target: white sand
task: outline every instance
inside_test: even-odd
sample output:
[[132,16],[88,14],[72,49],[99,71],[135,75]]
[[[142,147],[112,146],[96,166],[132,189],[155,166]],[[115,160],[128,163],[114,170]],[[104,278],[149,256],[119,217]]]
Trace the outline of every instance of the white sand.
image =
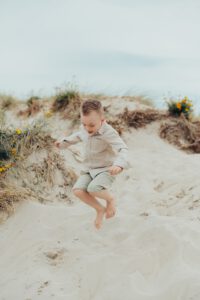
[[[0,247],[1,251],[0,260],[0,300],[27,300],[42,299],[73,300],[200,300],[200,187],[199,183],[200,155],[187,154],[178,150],[159,138],[156,123],[146,129],[134,130],[130,133],[125,133],[124,138],[129,145],[132,168],[118,175],[113,187],[117,200],[117,213],[115,217],[105,221],[101,230],[96,230],[93,226],[95,212],[89,207],[74,198],[74,204],[62,203],[52,199],[52,203],[42,204],[35,201],[28,200],[20,204],[15,213],[4,223],[0,225]],[[78,163],[69,158],[69,154],[66,150],[65,155],[69,163],[77,168]]]

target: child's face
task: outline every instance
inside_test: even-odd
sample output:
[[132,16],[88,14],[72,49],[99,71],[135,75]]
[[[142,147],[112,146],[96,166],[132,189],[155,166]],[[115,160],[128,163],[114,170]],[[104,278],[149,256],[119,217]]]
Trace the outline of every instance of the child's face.
[[103,115],[95,111],[91,111],[88,115],[85,115],[81,114],[81,121],[84,127],[87,131],[89,135],[92,135],[96,133],[100,128],[104,120]]

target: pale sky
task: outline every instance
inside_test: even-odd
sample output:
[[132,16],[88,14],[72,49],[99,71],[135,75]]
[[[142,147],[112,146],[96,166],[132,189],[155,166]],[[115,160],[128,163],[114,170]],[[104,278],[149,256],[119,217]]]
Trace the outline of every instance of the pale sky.
[[186,94],[197,99],[200,95],[200,0],[79,0],[0,0],[0,92],[11,93],[19,97],[26,98],[30,93],[39,94],[53,94],[56,88],[68,82],[75,82],[82,90],[123,94],[140,92],[159,96],[169,94],[174,96]]

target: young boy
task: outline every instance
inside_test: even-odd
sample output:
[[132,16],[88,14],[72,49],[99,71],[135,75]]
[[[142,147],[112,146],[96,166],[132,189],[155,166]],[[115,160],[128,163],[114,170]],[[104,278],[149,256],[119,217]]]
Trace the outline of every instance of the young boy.
[[[114,176],[121,172],[123,169],[128,167],[127,156],[128,149],[127,146],[118,134],[116,130],[106,122],[103,112],[103,108],[100,101],[94,100],[86,100],[81,107],[81,123],[80,131],[74,133],[55,142],[55,144],[58,148],[62,149],[81,141],[84,143],[84,153],[83,168],[80,176],[73,187],[73,191],[75,195],[87,204],[94,208],[96,212],[95,226],[98,230],[102,224],[104,215],[105,213],[106,218],[112,218],[116,212],[114,196],[108,191],[115,178]],[[95,197],[106,200],[107,204],[105,208]]]

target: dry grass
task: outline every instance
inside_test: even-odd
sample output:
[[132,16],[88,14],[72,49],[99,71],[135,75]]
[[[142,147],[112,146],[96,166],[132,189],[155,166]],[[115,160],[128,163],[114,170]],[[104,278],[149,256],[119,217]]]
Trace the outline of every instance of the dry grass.
[[[55,185],[55,172],[58,171],[61,175],[63,183],[63,187],[71,186],[75,181],[77,177],[73,170],[66,168],[64,159],[60,154],[55,151],[54,142],[55,141],[50,135],[43,122],[37,122],[27,129],[18,132],[6,129],[0,131],[1,135],[1,140],[0,145],[3,145],[7,155],[8,156],[0,158],[0,204],[0,211],[8,212],[12,211],[13,204],[30,196],[39,200],[44,200],[49,189]],[[46,155],[39,161],[29,160],[30,155],[41,152]],[[15,150],[15,154],[13,156],[12,152],[13,146]]]
[[60,171],[64,180],[64,186],[70,186],[74,184],[77,177],[75,173],[70,169],[66,169],[64,166],[65,164],[64,160],[62,156],[56,152],[50,151],[52,152],[48,152],[47,157],[43,159],[43,161],[39,164],[36,162],[32,164],[31,165],[28,169],[28,171],[32,171],[35,175],[35,179],[37,180],[38,184],[42,182],[45,182],[48,186],[53,187],[53,186],[55,182],[55,171],[58,170]]
[[165,112],[163,113],[159,111],[154,109],[140,110],[129,111],[126,107],[124,111],[122,114],[119,114],[119,118],[129,127],[139,128],[144,127],[154,121],[157,121],[163,119],[167,117],[167,115]]
[[53,140],[42,128],[42,124],[35,124],[30,128],[23,131],[16,129],[18,130],[13,130],[5,128],[1,128],[0,133],[0,171],[0,183],[1,191],[0,193],[1,197],[0,210],[6,210],[10,211],[13,203],[25,198],[28,194],[28,189],[24,189],[22,186],[18,185],[11,184],[7,177],[17,170],[18,170],[19,183],[20,181],[20,170],[23,166],[23,162],[32,152],[45,147],[49,147]]
[[79,118],[80,114],[79,112],[81,103],[81,98],[79,93],[76,89],[72,88],[68,88],[70,89],[63,89],[65,90],[60,89],[57,93],[52,104],[51,110],[53,111],[51,112],[59,112],[63,113],[63,118],[72,119]]
[[13,130],[5,128],[0,129],[0,150],[2,150],[2,155],[7,157],[0,157],[0,159],[10,159],[15,162],[19,160],[23,160],[34,151],[45,148],[48,149],[52,147],[53,141],[50,134],[46,128],[46,123],[43,121],[39,121],[26,128],[23,130],[19,129]]
[[67,105],[67,109],[63,112],[63,119],[69,119],[78,121],[80,118],[80,111],[81,101],[82,101],[80,97],[76,97],[78,98],[75,98],[71,101],[70,102],[68,106]]
[[2,110],[6,110],[11,108],[12,107],[16,106],[17,101],[13,96],[4,94],[0,94],[0,109]]
[[16,146],[17,146],[17,150],[19,154],[21,159],[25,158],[33,152],[37,150],[44,149],[50,150],[48,149],[52,148],[52,145],[54,140],[53,139],[50,134],[45,125],[46,123],[42,121],[40,121],[36,123],[30,128],[25,130],[20,140]]
[[42,102],[41,102],[39,97],[35,96],[33,96],[29,98],[26,103],[27,104],[27,108],[25,110],[21,110],[18,112],[18,116],[21,116],[28,117],[36,115],[39,111],[40,112],[43,106]]
[[30,195],[28,191],[25,189],[21,187],[6,183],[6,182],[1,179],[0,180],[0,211],[6,212],[9,216],[14,210],[14,204],[26,198]]
[[109,124],[115,128],[118,132],[121,135],[123,131],[129,129],[127,128],[133,127],[136,129],[144,127],[149,124],[155,121],[156,121],[168,118],[168,113],[153,109],[139,110],[128,110],[128,108],[125,108],[123,112],[113,116],[109,113],[109,109],[106,107],[104,107],[105,115],[107,120]]
[[185,118],[183,114],[180,118],[172,118],[168,119],[165,123],[161,124],[160,131],[160,136],[165,139],[166,139],[171,143],[177,146],[181,149],[191,152],[196,153],[200,153],[200,121],[190,121]]
[[73,121],[74,122],[78,122],[80,117],[80,108],[82,100],[78,91],[72,89],[70,90],[61,90],[55,97],[50,110],[53,112],[60,112],[62,116],[63,119],[69,119]]

